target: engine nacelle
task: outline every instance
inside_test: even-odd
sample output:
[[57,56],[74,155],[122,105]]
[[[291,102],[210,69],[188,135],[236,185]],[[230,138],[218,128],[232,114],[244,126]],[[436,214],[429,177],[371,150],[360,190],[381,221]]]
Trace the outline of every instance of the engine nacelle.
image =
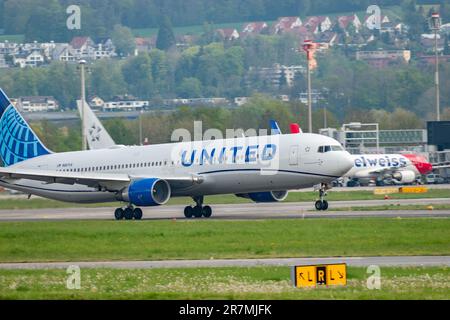
[[408,170],[409,171],[401,171],[395,172],[392,177],[402,183],[410,183],[414,182],[416,178],[416,174],[412,171]]
[[255,202],[258,203],[262,203],[279,202],[283,201],[287,198],[288,194],[288,191],[271,191],[269,192],[262,192],[243,194],[236,194],[236,196],[243,198],[250,199]]
[[128,188],[123,191],[119,200],[133,204],[137,206],[158,206],[167,203],[171,196],[171,189],[169,184],[167,181],[155,178],[148,179],[144,179],[135,181],[130,184]]

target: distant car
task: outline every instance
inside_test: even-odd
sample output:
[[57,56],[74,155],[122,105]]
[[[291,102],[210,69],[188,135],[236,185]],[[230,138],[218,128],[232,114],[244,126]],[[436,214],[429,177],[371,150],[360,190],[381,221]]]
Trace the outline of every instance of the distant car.
[[428,174],[427,176],[426,174],[425,180],[426,184],[441,184],[445,183],[445,179],[438,174]]
[[342,187],[344,186],[344,182],[343,178],[339,178],[337,179],[332,181],[332,183],[331,183],[333,187]]
[[347,182],[347,187],[359,187],[360,185],[360,183],[358,179],[352,179]]

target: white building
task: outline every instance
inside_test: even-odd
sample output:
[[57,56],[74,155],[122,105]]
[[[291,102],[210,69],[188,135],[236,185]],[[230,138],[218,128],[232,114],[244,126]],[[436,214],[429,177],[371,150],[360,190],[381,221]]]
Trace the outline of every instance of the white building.
[[25,112],[40,112],[55,111],[59,109],[59,104],[54,97],[48,96],[31,96],[29,97],[20,97],[17,101],[17,107]]
[[113,101],[107,102],[104,103],[103,108],[104,111],[131,111],[138,110],[149,107],[149,101],[144,101],[135,99],[134,97],[124,96],[117,96]]
[[22,53],[14,56],[13,61],[13,63],[21,68],[30,67],[36,67],[42,65],[45,61],[45,57],[43,53],[39,49],[35,49],[30,52],[26,53]]

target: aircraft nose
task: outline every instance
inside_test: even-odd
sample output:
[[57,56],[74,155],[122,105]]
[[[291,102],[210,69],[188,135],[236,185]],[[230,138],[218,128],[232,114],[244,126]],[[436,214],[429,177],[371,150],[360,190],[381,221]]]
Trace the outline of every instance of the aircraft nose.
[[350,154],[346,151],[344,152],[343,152],[340,160],[339,165],[341,171],[341,175],[343,175],[353,168],[354,163],[352,158]]

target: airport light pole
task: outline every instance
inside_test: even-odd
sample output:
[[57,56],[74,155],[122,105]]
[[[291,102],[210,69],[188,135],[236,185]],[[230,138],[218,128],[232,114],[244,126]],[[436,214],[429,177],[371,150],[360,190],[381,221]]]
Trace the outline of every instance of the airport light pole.
[[86,129],[85,114],[85,102],[86,98],[85,85],[85,70],[86,60],[80,60],[79,62],[81,74],[81,119],[82,141],[82,149],[83,151],[87,150],[87,141],[86,132],[85,127]]
[[439,13],[433,13],[430,19],[430,29],[434,31],[435,47],[435,68],[436,66],[435,73],[435,82],[436,104],[436,111],[437,121],[440,121],[440,96],[439,69],[439,65],[438,44],[438,40],[437,36],[439,31],[440,31],[441,25],[441,19]]
[[311,78],[311,74],[312,68],[311,64],[313,63],[314,59],[315,44],[310,40],[306,40],[304,41],[303,50],[306,52],[307,56],[307,75],[308,97],[308,129],[309,133],[312,133],[312,99]]
[[142,118],[143,110],[140,110],[139,113],[139,145],[142,146],[143,144],[143,133]]

